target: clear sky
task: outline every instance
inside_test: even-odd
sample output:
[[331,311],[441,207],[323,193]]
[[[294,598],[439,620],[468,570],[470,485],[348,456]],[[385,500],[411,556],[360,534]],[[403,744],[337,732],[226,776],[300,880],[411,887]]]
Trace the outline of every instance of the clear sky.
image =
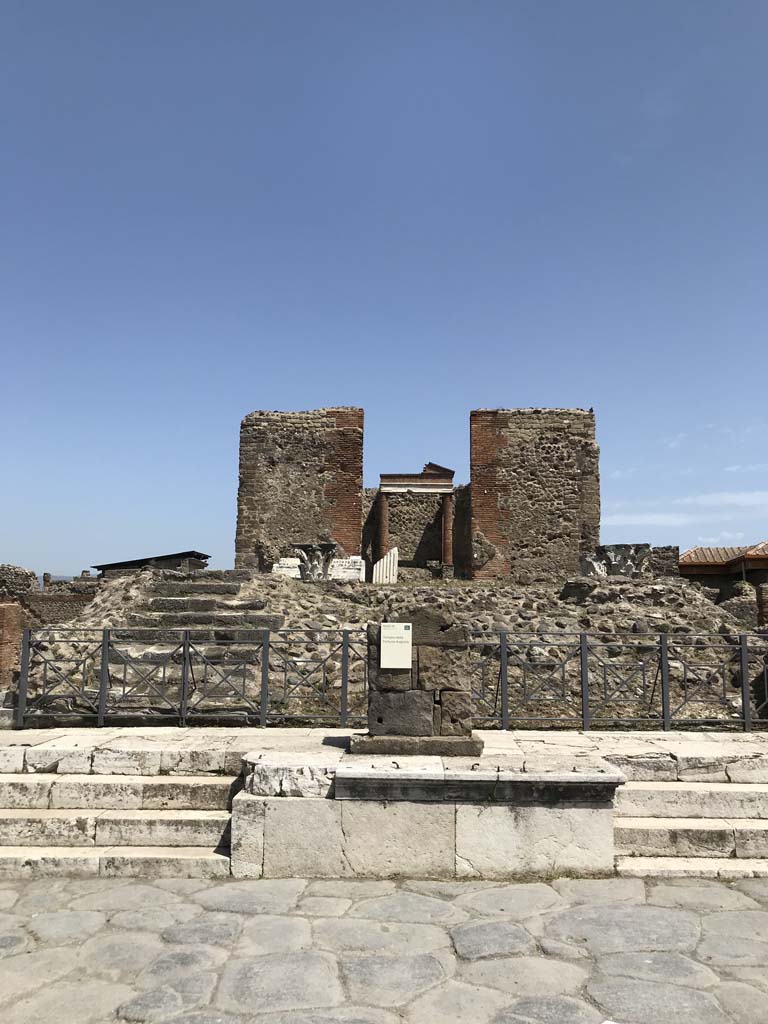
[[210,552],[217,567],[233,564],[239,421],[248,411],[352,404],[366,407],[366,483],[374,484],[380,472],[418,470],[428,459],[455,467],[459,482],[468,479],[468,411],[474,407],[594,406],[602,451],[603,541],[747,543],[768,537],[768,450],[766,446],[768,171],[768,4],[763,0],[387,0],[292,0],[288,3],[241,0],[4,0],[0,7],[0,402],[0,560],[60,574],[94,563],[190,547]]

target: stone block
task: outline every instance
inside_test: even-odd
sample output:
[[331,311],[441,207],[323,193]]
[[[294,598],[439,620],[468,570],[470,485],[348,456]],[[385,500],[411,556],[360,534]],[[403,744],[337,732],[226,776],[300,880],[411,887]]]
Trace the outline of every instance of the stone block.
[[418,646],[417,650],[418,664],[418,688],[425,690],[452,690],[469,692],[471,688],[469,649],[465,647]]
[[0,774],[6,774],[22,773],[24,769],[25,748],[21,746],[9,746],[0,748]]
[[56,846],[79,847],[93,846],[96,828],[96,815],[81,811],[21,810],[4,810],[0,814],[0,846]]
[[231,872],[234,878],[261,878],[263,874],[264,842],[265,799],[239,792],[232,801],[231,838]]
[[482,806],[461,804],[456,806],[456,875],[464,878],[551,877],[570,873],[586,876],[612,873],[614,854],[612,808]]
[[413,685],[413,674],[412,669],[384,669],[379,666],[379,647],[372,648],[373,657],[369,658],[368,669],[368,682],[370,691],[395,692],[402,692],[410,690]]
[[445,736],[465,736],[472,733],[472,700],[470,694],[453,691],[441,691],[441,734]]
[[368,722],[371,735],[420,736],[428,736],[432,734],[433,722],[433,695],[428,691],[410,690],[403,693],[370,693],[369,700]]
[[118,852],[116,847],[109,852],[102,854],[99,860],[99,874],[104,877],[159,878],[220,878],[230,876],[230,859],[226,855],[195,848],[183,847],[132,847]]
[[384,735],[380,736],[352,735],[350,742],[350,752],[354,754],[377,755],[383,754],[399,756],[415,755],[477,758],[481,756],[483,749],[483,741],[476,733],[469,736],[396,736]]
[[264,877],[269,878],[339,878],[352,873],[344,855],[344,837],[341,824],[341,805],[335,800],[288,798],[266,798],[264,830]]
[[244,757],[245,789],[253,795],[268,796],[316,798],[324,799],[329,796],[333,783],[335,767],[343,752],[338,749],[330,753],[282,754],[270,752],[264,754],[250,753]]
[[162,751],[156,748],[150,747],[146,749],[97,749],[93,751],[93,773],[105,775],[131,775],[146,776],[159,774],[161,769]]
[[361,877],[387,878],[400,877],[451,878],[455,870],[455,809],[453,804],[392,803],[361,801],[340,801],[341,821],[345,838],[345,859],[352,874]]
[[17,778],[0,778],[0,807],[4,808],[43,809],[49,806],[50,794],[55,775],[43,775]]

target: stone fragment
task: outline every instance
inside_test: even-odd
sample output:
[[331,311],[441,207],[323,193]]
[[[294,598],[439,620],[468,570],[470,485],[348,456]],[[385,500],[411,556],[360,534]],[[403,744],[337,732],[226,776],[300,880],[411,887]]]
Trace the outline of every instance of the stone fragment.
[[433,726],[433,708],[434,700],[431,692],[420,690],[409,690],[401,693],[381,692],[372,691],[369,697],[368,722],[369,731],[372,736],[431,736]]
[[351,1000],[385,1007],[402,1006],[445,978],[445,969],[440,959],[432,954],[414,953],[408,956],[391,955],[387,956],[361,954],[355,955],[347,954],[340,957],[340,967]]
[[536,945],[531,935],[519,924],[502,920],[492,920],[480,922],[469,922],[452,929],[451,934],[457,954],[464,959],[474,960],[488,957],[535,953]]
[[327,954],[315,952],[298,952],[264,956],[246,960],[231,960],[224,967],[216,998],[217,1006],[238,1013],[245,1007],[257,1007],[261,1013],[339,1005],[344,1001],[344,994],[341,987],[334,958]]
[[712,995],[692,988],[658,982],[649,982],[620,977],[610,978],[597,977],[588,983],[587,993],[610,1017],[638,1024],[657,1024],[661,1021],[690,1021],[699,1024],[730,1024],[729,1020]]
[[441,717],[440,734],[447,736],[459,736],[470,735],[472,731],[472,699],[470,693],[460,693],[452,691],[441,691]]

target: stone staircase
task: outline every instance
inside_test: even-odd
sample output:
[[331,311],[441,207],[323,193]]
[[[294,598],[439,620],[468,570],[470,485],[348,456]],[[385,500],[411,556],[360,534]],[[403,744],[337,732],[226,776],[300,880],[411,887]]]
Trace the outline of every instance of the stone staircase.
[[627,877],[680,877],[689,876],[730,878],[768,876],[768,784],[761,782],[748,783],[692,781],[645,781],[629,781],[617,791],[614,827],[617,873]]
[[236,775],[95,774],[20,770],[0,775],[0,878],[75,876],[131,877],[149,875],[156,877],[222,877],[230,874],[229,841],[232,797],[241,783]]

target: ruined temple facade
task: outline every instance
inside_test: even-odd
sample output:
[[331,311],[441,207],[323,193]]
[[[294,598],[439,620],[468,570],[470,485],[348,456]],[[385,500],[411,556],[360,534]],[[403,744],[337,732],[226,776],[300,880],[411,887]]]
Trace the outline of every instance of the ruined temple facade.
[[441,574],[484,579],[510,579],[521,584],[579,573],[582,558],[599,544],[599,475],[594,413],[577,409],[475,410],[470,417],[470,485],[454,486],[452,469],[429,462],[420,473],[383,473],[379,487],[363,489],[363,409],[333,408],[304,412],[251,412],[241,425],[236,567],[268,571],[280,557],[293,554],[293,543],[334,540],[343,555],[363,555],[369,566],[396,546],[400,565],[415,569],[437,568]]

